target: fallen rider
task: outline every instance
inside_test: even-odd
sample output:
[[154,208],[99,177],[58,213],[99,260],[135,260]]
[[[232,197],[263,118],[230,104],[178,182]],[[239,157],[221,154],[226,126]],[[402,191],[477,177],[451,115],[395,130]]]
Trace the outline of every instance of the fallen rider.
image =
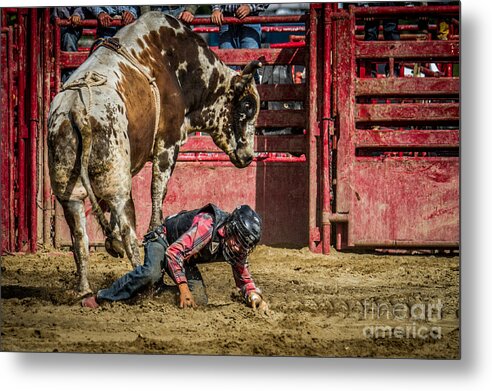
[[195,308],[196,304],[192,291],[199,291],[207,298],[203,279],[197,265],[202,263],[219,262],[228,262],[231,266],[236,285],[241,292],[244,300],[247,305],[262,312],[268,312],[268,304],[263,298],[260,290],[256,287],[248,267],[248,256],[258,243],[261,236],[261,218],[250,206],[242,205],[229,214],[210,203],[202,208],[189,211],[184,211],[166,218],[158,228],[146,234],[144,238],[144,246],[145,254],[144,263],[121,277],[108,288],[99,290],[96,295],[82,299],[82,307],[97,308],[103,301],[116,301],[129,299],[139,291],[162,280],[166,272],[179,288],[179,308]]

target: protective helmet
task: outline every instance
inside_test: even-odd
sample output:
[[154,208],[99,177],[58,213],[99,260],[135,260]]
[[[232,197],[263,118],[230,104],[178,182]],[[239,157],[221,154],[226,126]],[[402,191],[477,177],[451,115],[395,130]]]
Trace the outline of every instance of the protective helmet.
[[[233,264],[238,261],[245,263],[247,259],[247,255],[253,250],[260,240],[261,236],[261,218],[252,208],[247,205],[241,205],[234,210],[229,217],[224,226],[225,234],[223,249],[224,256],[226,261]],[[231,246],[229,239],[233,238],[237,246]]]

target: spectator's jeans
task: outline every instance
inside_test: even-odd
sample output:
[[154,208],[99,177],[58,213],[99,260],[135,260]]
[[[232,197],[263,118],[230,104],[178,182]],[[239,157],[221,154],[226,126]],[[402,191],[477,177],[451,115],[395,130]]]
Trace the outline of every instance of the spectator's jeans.
[[[389,19],[385,19],[383,22],[383,32],[384,40],[400,40],[400,35],[398,31],[398,20]],[[365,21],[365,31],[364,41],[378,41],[378,32],[380,21],[376,20],[374,21]]]
[[130,272],[124,275],[114,282],[109,288],[98,291],[97,295],[97,299],[113,301],[129,299],[139,290],[157,282],[162,278],[162,271],[165,266],[165,253],[166,247],[158,241],[151,241],[146,243],[144,247],[145,253],[144,264],[138,266]]
[[[219,49],[257,49],[260,47],[261,37],[261,24],[247,24],[243,25],[235,24],[233,25],[225,25],[221,26],[219,36]],[[256,71],[254,77],[256,83],[259,83],[259,77]],[[237,70],[237,66],[232,68]]]
[[98,26],[96,33],[97,34],[97,38],[108,38],[112,37],[117,33],[118,29],[118,27],[106,27]]
[[164,13],[172,16],[176,18],[183,12],[185,11],[185,7],[183,6],[163,6],[159,7],[151,8],[154,10],[158,10]]
[[[60,29],[61,41],[61,50],[63,51],[74,52],[78,51],[78,42],[82,35],[82,28],[78,27],[79,28],[67,27],[63,27]],[[74,71],[73,69],[70,69],[62,71],[62,84],[66,81]]]

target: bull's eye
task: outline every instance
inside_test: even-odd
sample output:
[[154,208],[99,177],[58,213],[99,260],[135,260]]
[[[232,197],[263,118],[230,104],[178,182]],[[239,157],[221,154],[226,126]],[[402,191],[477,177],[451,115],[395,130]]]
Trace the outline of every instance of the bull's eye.
[[242,114],[241,117],[243,117],[243,114],[247,121],[248,120],[252,119],[254,117],[256,110],[256,102],[251,95],[247,95],[239,101],[239,106],[238,111]]

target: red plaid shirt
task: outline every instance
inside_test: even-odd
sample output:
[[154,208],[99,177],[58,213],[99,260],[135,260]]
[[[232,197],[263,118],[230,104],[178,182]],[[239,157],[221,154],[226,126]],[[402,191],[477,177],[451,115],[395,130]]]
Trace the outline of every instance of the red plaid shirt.
[[[187,282],[184,269],[186,263],[208,245],[212,237],[214,221],[212,215],[203,211],[195,217],[189,230],[169,246],[166,253],[167,257],[169,271],[176,284]],[[236,262],[232,267],[233,275],[237,286],[245,297],[252,291],[256,291],[256,287],[247,264],[243,264]]]

